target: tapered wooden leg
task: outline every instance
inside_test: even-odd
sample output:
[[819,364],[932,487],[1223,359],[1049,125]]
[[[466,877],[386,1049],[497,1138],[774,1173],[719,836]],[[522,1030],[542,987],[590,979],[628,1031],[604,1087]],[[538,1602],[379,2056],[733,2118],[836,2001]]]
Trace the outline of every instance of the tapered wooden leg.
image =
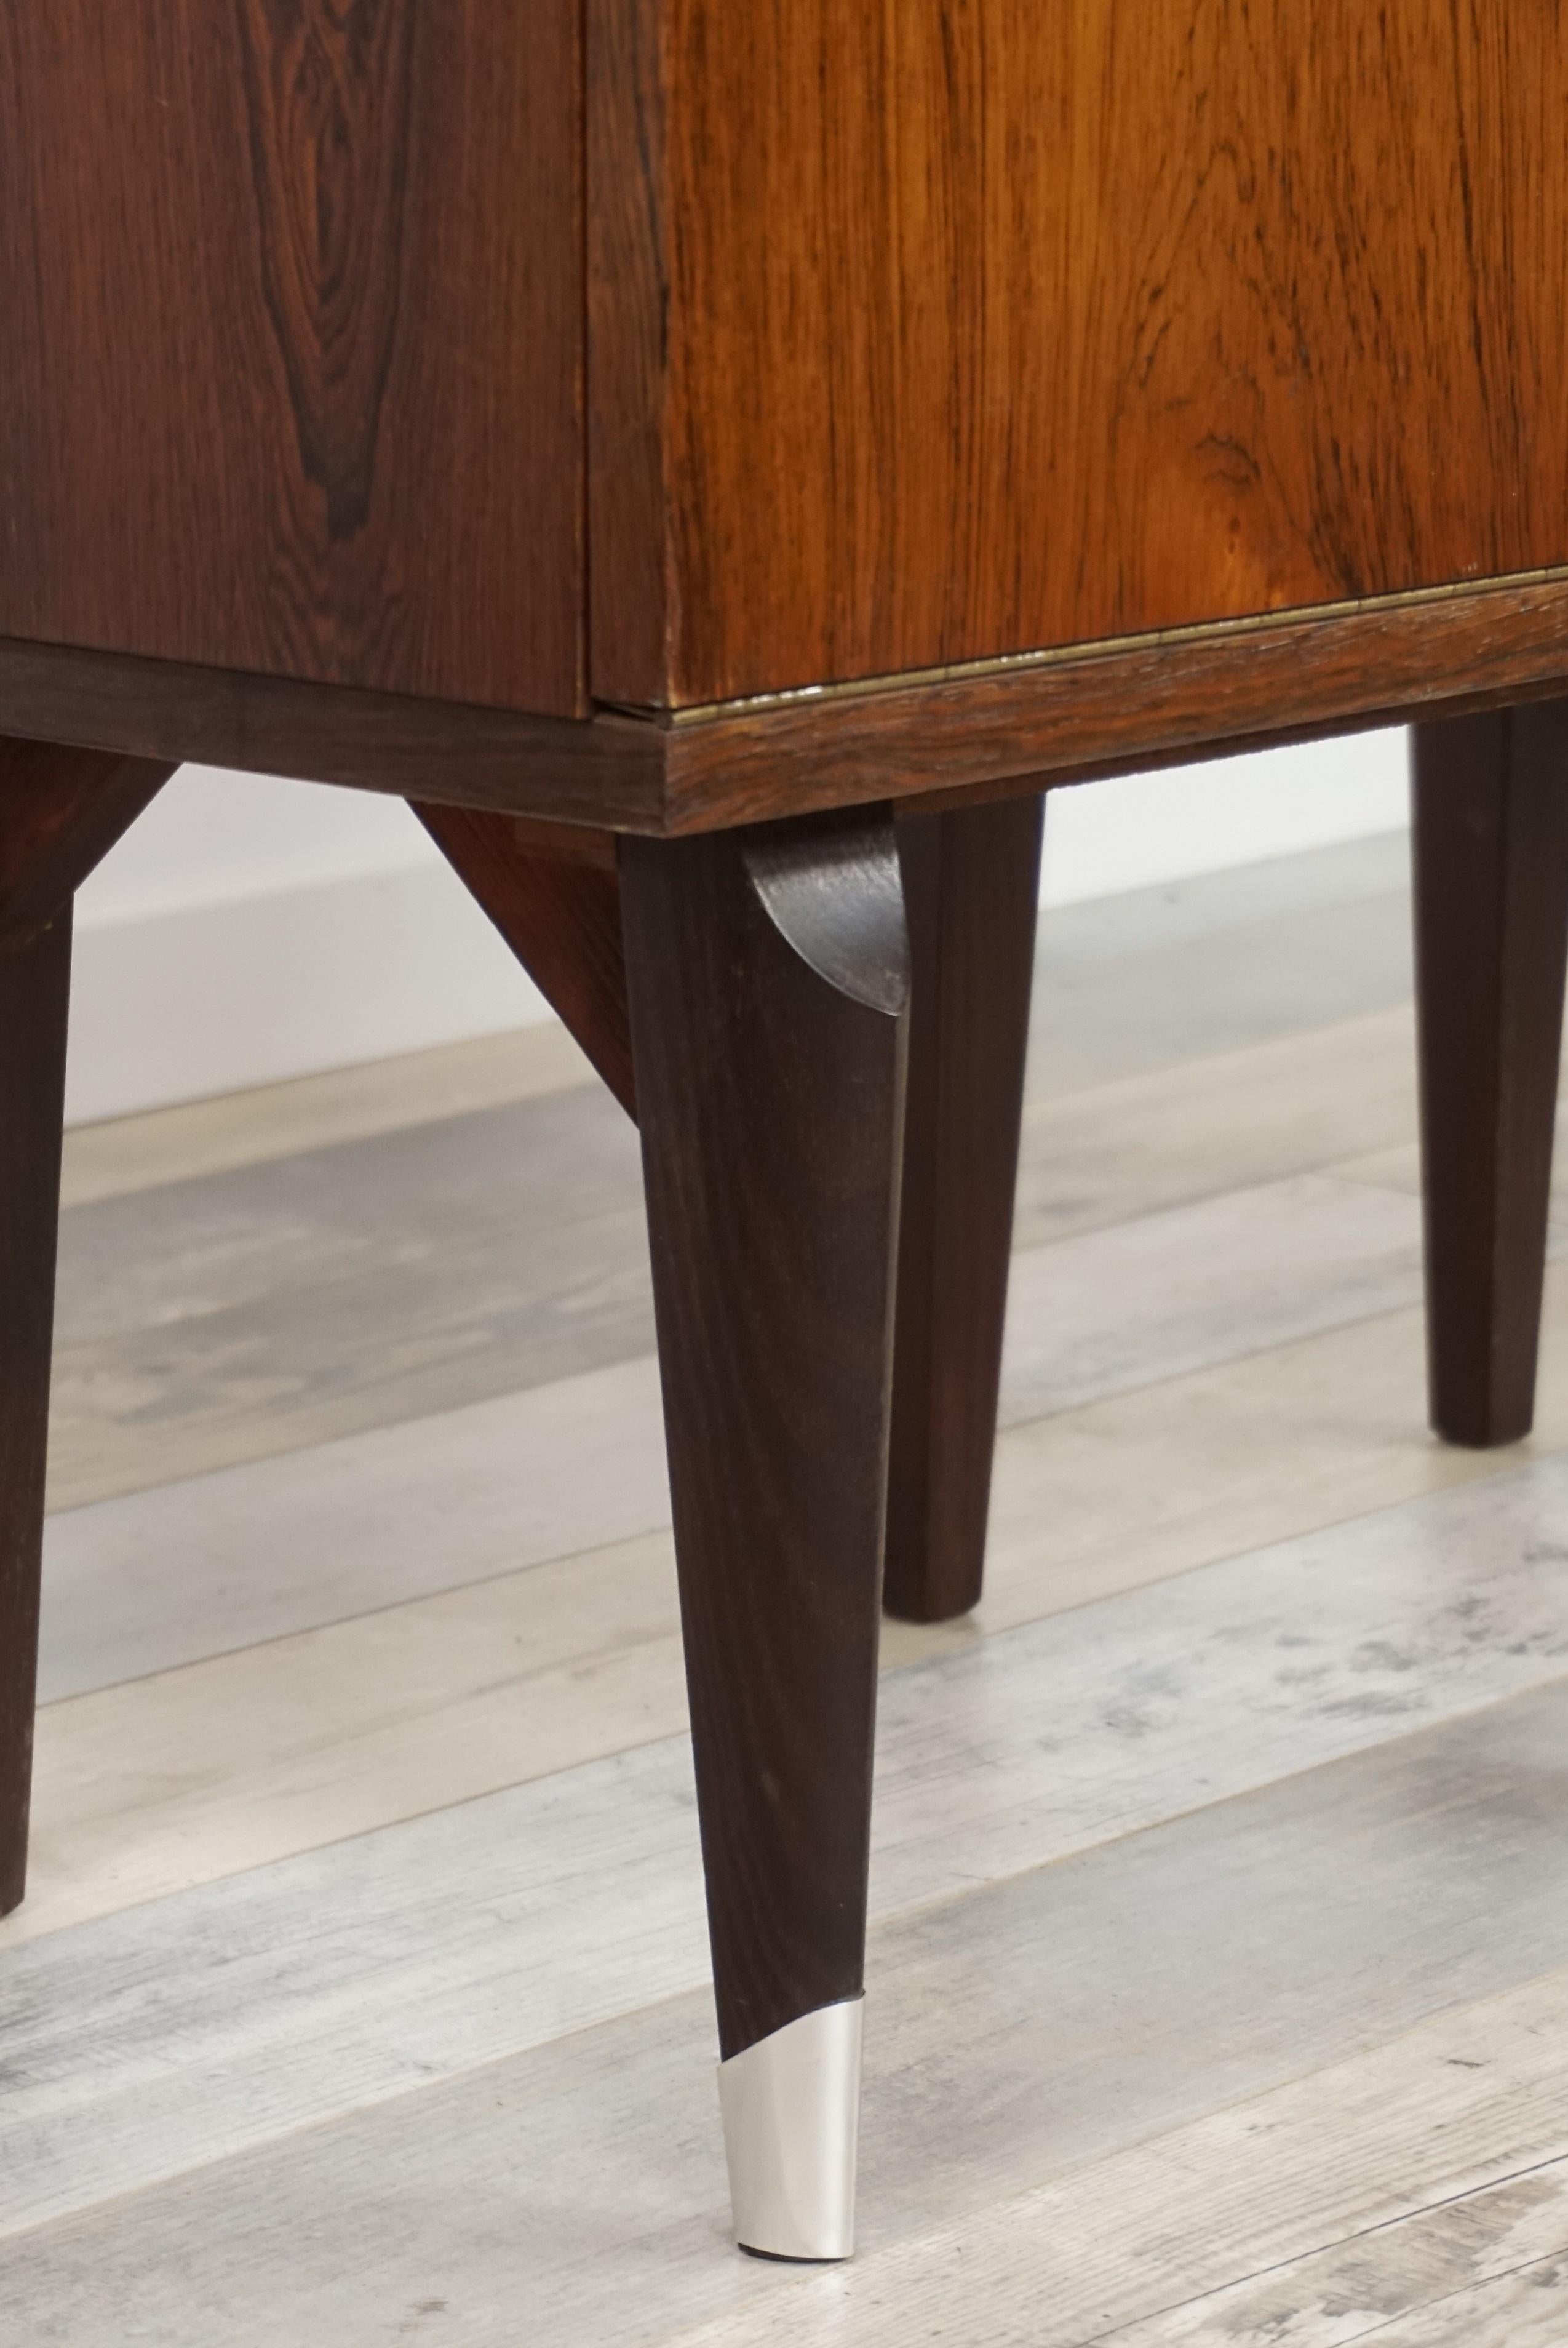
[[0,948],[0,1914],[21,1902],[26,1884],[68,994],[71,928],[69,908],[48,928],[24,943]]
[[30,1796],[45,1478],[74,891],[159,790],[173,768],[110,754],[0,736],[0,1913],[9,1912],[24,1898]]
[[1417,727],[1413,767],[1414,858],[1431,1416],[1435,1430],[1454,1443],[1490,1447],[1527,1435],[1532,1420],[1568,934],[1568,704],[1559,702]]
[[898,829],[912,956],[911,1025],[891,1441],[886,1602],[888,1612],[907,1621],[938,1622],[968,1612],[981,1594],[1032,978],[1043,807],[1039,796],[967,811],[900,819]]
[[637,1097],[641,1125],[683,1625],[723,2065],[721,2083],[738,2236],[746,2248],[785,2257],[841,2257],[850,2245],[904,1063],[908,954],[892,822],[878,815],[670,842],[624,842],[621,884]]

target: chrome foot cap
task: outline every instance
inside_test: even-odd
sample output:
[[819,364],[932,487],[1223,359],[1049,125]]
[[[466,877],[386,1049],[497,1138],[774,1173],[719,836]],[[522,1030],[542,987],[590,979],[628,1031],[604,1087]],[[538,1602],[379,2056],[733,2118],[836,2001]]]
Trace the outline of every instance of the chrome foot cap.
[[719,2085],[736,2237],[743,2248],[769,2256],[803,2260],[839,2260],[852,2253],[861,2065],[863,1998],[817,2009],[719,2065]]

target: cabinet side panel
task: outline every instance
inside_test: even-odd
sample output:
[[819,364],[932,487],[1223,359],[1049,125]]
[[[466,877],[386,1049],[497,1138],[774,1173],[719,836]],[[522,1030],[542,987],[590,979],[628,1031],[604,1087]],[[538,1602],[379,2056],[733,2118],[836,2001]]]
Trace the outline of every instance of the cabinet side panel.
[[670,500],[675,521],[672,699],[690,703],[885,674],[1544,567],[1568,561],[1568,308],[1560,293],[1568,234],[1568,17],[1561,0],[1205,0],[1174,6],[1078,0],[667,0]]
[[583,705],[581,77],[577,0],[0,0],[0,635],[123,651],[227,668],[566,715]]

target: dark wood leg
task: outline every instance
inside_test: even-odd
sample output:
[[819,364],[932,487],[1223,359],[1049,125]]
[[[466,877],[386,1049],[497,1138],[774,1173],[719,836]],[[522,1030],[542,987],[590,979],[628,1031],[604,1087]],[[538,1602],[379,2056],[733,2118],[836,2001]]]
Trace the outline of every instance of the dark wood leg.
[[31,1781],[45,1482],[74,891],[156,794],[173,768],[116,756],[0,736],[0,1915],[16,1907],[25,1895]]
[[981,1594],[1032,978],[1044,798],[1034,797],[952,814],[901,819],[898,830],[912,955],[911,1025],[891,1440],[886,1601],[889,1613],[916,1622],[948,1620],[970,1610]]
[[69,909],[25,943],[0,948],[0,1914],[15,1908],[25,1892],[31,1774],[71,933]]
[[668,842],[624,841],[620,870],[637,1094],[642,1134],[683,1623],[737,2231],[746,2247],[787,2257],[846,2255],[853,2174],[904,1076],[907,953],[894,828],[879,814]]
[[1568,938],[1568,704],[1558,702],[1417,727],[1413,767],[1414,859],[1431,1416],[1435,1431],[1454,1443],[1490,1447],[1526,1436],[1532,1418]]

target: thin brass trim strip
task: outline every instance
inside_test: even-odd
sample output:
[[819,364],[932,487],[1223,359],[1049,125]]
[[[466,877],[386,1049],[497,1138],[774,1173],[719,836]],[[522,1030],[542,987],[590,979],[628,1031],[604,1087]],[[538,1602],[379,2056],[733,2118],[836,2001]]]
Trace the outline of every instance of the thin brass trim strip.
[[721,721],[979,679],[1023,675],[1167,647],[1178,647],[1358,616],[1376,617],[1405,611],[1568,582],[1568,564],[1448,583],[1378,596],[1346,600],[1174,627],[824,685],[803,686],[672,709],[610,703],[596,704],[605,715],[621,715],[680,732]]

